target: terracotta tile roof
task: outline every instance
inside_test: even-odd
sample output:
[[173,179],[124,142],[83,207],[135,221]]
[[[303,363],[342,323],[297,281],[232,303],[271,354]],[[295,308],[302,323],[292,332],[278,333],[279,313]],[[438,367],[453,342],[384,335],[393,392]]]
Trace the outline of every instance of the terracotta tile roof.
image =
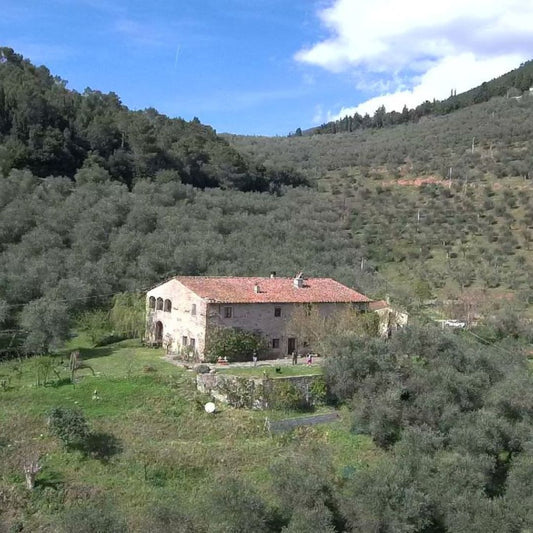
[[[174,278],[199,296],[215,303],[327,303],[370,302],[370,299],[330,278],[313,278],[305,279],[302,288],[294,287],[293,278],[269,277],[196,277],[179,276]],[[259,292],[255,292],[254,287],[259,285]]]
[[389,304],[384,300],[379,300],[377,301],[373,301],[369,303],[369,309],[373,311],[379,310],[381,309],[390,308],[390,304]]

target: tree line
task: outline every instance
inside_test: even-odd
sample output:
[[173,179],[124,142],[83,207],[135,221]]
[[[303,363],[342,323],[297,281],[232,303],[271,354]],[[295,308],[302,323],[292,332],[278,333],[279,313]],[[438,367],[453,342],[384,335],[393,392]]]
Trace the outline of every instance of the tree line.
[[368,129],[376,129],[414,122],[418,122],[423,117],[443,115],[477,104],[488,101],[494,97],[518,97],[527,92],[533,87],[533,60],[523,63],[520,67],[459,95],[452,88],[450,97],[445,100],[426,101],[414,108],[410,109],[405,105],[401,112],[393,111],[387,112],[385,106],[380,106],[371,117],[367,112],[364,116],[356,112],[353,116],[348,115],[335,121],[328,122],[304,132],[299,128],[291,135],[300,136],[304,134],[333,134]]
[[45,66],[37,67],[9,48],[0,48],[0,171],[5,175],[12,169],[28,169],[37,177],[60,176],[83,179],[78,171],[91,167],[99,167],[100,179],[110,178],[131,188],[136,179],[155,177],[158,172],[166,171],[168,178],[202,188],[215,187],[242,190],[275,190],[284,184],[297,185],[305,184],[305,179],[293,169],[267,168],[247,159],[218,135],[211,127],[204,125],[196,118],[188,122],[180,118],[171,119],[151,108],[141,111],[130,111],[115,93],[106,94],[88,88],[81,94],[66,88],[67,82],[56,76],[52,76]]

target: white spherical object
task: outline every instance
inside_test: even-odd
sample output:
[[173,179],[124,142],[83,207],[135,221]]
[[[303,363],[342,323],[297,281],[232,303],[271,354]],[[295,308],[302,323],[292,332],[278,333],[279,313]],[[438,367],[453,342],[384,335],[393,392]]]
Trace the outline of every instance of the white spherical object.
[[215,404],[213,402],[209,402],[205,404],[204,408],[207,413],[214,413],[216,408]]

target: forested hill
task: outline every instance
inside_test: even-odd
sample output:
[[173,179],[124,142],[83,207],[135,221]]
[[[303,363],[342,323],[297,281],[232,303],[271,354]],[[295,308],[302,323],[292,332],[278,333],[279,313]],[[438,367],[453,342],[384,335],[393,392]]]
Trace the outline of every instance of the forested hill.
[[196,118],[189,122],[182,119],[171,119],[153,109],[131,112],[114,93],[104,94],[99,91],[87,89],[81,94],[67,89],[65,81],[51,74],[45,66],[36,67],[9,48],[0,48],[0,172],[6,175],[12,169],[28,169],[36,176],[65,176],[79,180],[117,180],[129,186],[138,178],[157,178],[166,181],[178,181],[202,188],[211,187],[245,190],[269,190],[285,183],[300,184],[305,180],[291,171],[260,167],[245,158],[224,140],[210,127],[202,124]]
[[[531,309],[533,302],[533,190],[531,182],[533,123],[533,96],[516,99],[499,97],[446,115],[394,127],[335,135],[283,138],[220,136],[196,120],[170,119],[154,110],[131,112],[114,95],[88,90],[81,94],[68,90],[64,82],[7,49],[2,49],[0,69],[0,354],[12,348],[12,331],[18,332],[28,352],[48,351],[61,344],[83,314],[108,308],[113,294],[141,291],[173,275],[267,275],[272,269],[287,277],[303,270],[306,275],[332,277],[378,299],[388,295],[414,312],[428,299],[456,300],[478,290],[477,301],[490,302],[493,293],[506,298],[513,296],[522,309]],[[433,183],[419,188],[400,186],[400,178],[430,177]],[[310,187],[286,187],[308,181]]]
[[402,112],[392,111],[388,113],[383,105],[377,109],[373,116],[356,113],[352,116],[346,116],[338,120],[329,122],[302,132],[299,127],[296,131],[296,135],[331,134],[355,131],[359,130],[383,128],[396,125],[417,122],[423,117],[442,115],[480,103],[485,102],[496,96],[517,97],[528,91],[533,85],[533,60],[530,60],[519,67],[507,73],[459,95],[452,89],[450,97],[445,100],[426,101],[415,108],[409,109],[405,105]]
[[334,173],[364,177],[411,178],[434,176],[443,179],[448,178],[452,168],[452,179],[471,182],[485,178],[522,177],[533,176],[533,93],[519,98],[494,97],[490,101],[473,105],[443,116],[429,116],[418,122],[331,135],[276,137],[225,136],[237,150],[266,165],[276,162],[281,165],[294,166],[313,179],[327,178]]

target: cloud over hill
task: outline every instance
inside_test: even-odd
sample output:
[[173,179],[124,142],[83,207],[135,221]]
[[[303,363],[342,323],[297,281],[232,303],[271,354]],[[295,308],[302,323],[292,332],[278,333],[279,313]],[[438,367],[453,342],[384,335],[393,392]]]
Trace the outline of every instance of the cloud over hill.
[[357,0],[335,0],[317,14],[330,35],[311,46],[301,50],[295,56],[296,60],[338,73],[349,73],[354,79],[354,86],[368,94],[367,100],[354,106],[347,105],[338,110],[330,110],[327,118],[332,119],[354,113],[371,113],[382,104],[389,110],[401,110],[403,106],[413,107],[425,100],[447,98],[452,88],[461,92],[512,69],[530,57],[533,41],[533,35],[530,30],[533,24],[533,3],[513,0],[502,3],[493,0],[451,1],[438,3],[423,3],[419,0],[408,0],[400,4],[392,0],[377,0],[370,3]]

